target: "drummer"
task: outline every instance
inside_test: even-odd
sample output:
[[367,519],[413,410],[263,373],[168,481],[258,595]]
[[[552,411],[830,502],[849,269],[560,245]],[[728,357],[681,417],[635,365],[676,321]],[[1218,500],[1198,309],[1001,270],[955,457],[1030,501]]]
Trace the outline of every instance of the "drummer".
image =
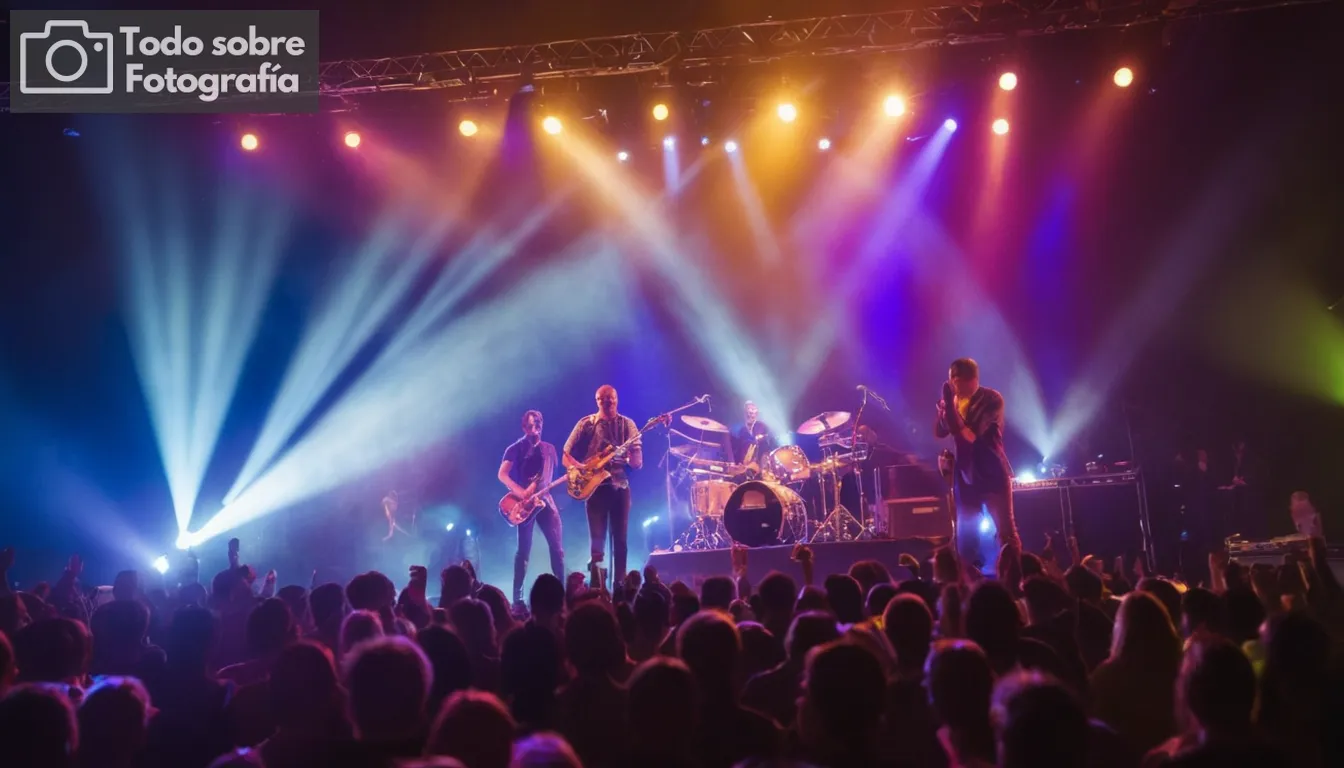
[[778,446],[769,427],[759,419],[759,409],[753,401],[745,401],[744,406],[744,421],[733,428],[730,437],[730,445],[734,462],[742,465],[764,467],[767,457]]

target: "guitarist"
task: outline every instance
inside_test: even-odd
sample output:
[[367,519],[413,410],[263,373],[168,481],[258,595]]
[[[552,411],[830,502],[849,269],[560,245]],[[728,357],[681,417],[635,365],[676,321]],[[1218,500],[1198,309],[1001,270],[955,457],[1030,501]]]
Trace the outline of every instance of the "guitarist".
[[[554,444],[542,441],[543,417],[539,411],[529,410],[523,415],[522,424],[524,436],[510,445],[504,453],[497,477],[511,493],[529,501],[535,489],[550,485],[557,463],[557,456]],[[522,591],[533,541],[534,526],[539,524],[549,549],[552,571],[557,578],[564,581],[565,573],[561,520],[555,500],[547,493],[541,499],[543,506],[527,520],[517,526],[518,544],[515,560],[513,594],[515,604],[522,603]]]
[[752,475],[760,475],[759,467],[765,466],[767,457],[777,447],[770,429],[765,423],[759,420],[759,409],[753,401],[745,401],[744,406],[744,422],[736,427],[730,435],[730,442],[732,453],[730,461],[745,465],[753,465],[758,468]]
[[[643,464],[642,441],[636,438],[626,451],[617,453],[612,461],[605,466],[611,474],[585,502],[589,526],[592,563],[599,563],[603,560],[608,529],[612,535],[613,558],[612,577],[619,582],[626,574],[628,526],[631,503],[628,470],[641,468]],[[604,385],[596,391],[597,413],[582,418],[575,426],[565,445],[562,459],[566,467],[574,472],[586,461],[619,446],[638,435],[640,429],[633,420],[618,413],[618,392],[612,385]]]

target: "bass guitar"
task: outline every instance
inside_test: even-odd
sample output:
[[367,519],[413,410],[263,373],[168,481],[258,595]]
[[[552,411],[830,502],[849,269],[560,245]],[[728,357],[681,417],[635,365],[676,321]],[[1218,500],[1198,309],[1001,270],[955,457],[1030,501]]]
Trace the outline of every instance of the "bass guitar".
[[527,488],[524,495],[520,496],[512,492],[505,494],[498,503],[499,511],[506,522],[511,526],[515,527],[529,521],[545,504],[544,499],[551,491],[568,482],[568,477],[564,476],[541,488],[536,487],[541,482],[538,474]]

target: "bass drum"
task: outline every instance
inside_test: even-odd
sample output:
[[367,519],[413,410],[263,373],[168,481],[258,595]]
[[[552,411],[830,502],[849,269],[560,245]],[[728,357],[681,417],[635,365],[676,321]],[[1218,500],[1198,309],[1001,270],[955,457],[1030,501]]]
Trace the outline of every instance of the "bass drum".
[[762,481],[751,481],[738,486],[728,499],[724,511],[724,526],[734,542],[749,547],[758,547],[778,544],[793,540],[795,528],[806,523],[806,507],[801,497],[785,485]]

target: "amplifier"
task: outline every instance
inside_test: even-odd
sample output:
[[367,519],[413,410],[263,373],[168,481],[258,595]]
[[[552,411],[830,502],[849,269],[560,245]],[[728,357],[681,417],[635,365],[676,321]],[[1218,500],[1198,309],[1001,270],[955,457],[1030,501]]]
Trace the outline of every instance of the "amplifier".
[[880,538],[903,539],[917,539],[950,538],[952,534],[951,516],[945,497],[926,496],[883,500],[877,506],[876,522],[877,533]]

